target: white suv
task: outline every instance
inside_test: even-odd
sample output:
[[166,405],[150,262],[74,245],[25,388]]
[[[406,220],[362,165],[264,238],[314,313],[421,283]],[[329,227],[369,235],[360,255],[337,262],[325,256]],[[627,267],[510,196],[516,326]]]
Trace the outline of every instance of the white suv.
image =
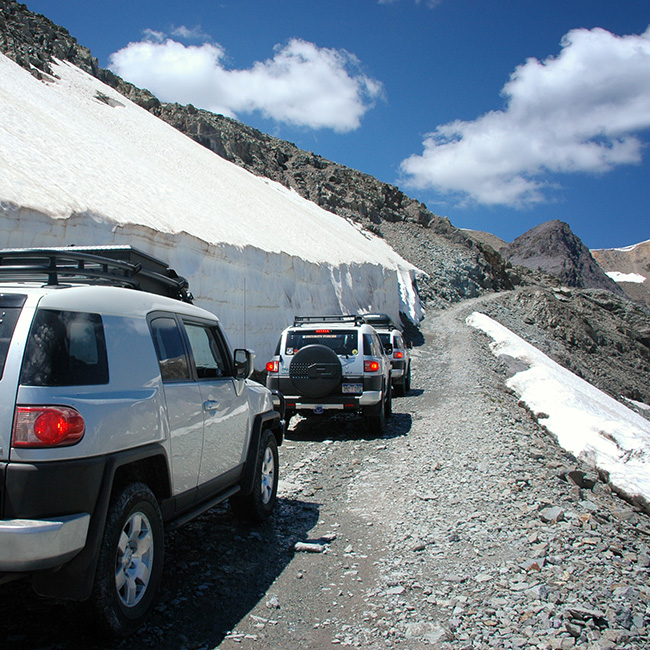
[[402,333],[387,314],[379,313],[365,313],[362,317],[375,328],[385,348],[392,348],[391,358],[393,391],[396,396],[404,396],[410,391],[411,381],[410,344],[405,343]]
[[[90,249],[78,248],[0,251],[0,582],[29,573],[36,593],[86,602],[106,630],[121,635],[133,632],[150,610],[163,568],[163,530],[182,524],[228,497],[235,513],[257,521],[267,518],[275,505],[278,480],[278,448],[285,425],[268,389],[248,379],[253,369],[253,352],[241,348],[232,352],[216,316],[188,303],[187,284],[162,263],[129,247]],[[142,284],[182,300],[135,289]]]
[[294,412],[318,414],[346,411],[362,413],[371,431],[380,434],[384,432],[387,418],[391,413],[391,365],[376,331],[359,316],[345,315],[341,316],[297,316],[293,325],[283,330],[274,356],[267,364],[267,387],[282,394],[286,401],[287,422]]

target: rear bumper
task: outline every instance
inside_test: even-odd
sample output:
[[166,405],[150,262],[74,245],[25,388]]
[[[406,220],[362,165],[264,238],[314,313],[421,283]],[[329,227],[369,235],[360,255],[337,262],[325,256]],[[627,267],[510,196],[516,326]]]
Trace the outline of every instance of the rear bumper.
[[61,565],[73,557],[85,546],[90,519],[90,515],[85,513],[55,518],[38,520],[26,519],[18,519],[0,520],[0,571],[15,572],[28,572],[52,568]]
[[374,405],[380,402],[382,396],[381,391],[365,391],[360,395],[338,396],[332,396],[320,398],[308,398],[304,396],[285,396],[287,411],[298,411],[303,410],[319,412],[324,411],[346,410],[351,411],[358,410],[365,406],[369,406]]

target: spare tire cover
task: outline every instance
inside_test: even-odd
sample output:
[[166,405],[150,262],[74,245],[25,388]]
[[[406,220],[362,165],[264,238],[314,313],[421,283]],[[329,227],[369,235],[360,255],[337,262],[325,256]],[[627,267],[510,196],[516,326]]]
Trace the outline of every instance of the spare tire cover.
[[341,363],[336,353],[325,345],[315,344],[301,349],[293,358],[289,370],[290,378],[297,391],[302,395],[312,398],[324,397],[339,387],[342,374]]

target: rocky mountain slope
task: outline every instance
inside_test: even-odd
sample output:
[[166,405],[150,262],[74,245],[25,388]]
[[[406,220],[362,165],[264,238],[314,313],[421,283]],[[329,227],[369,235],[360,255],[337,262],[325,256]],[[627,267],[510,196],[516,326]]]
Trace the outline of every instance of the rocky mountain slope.
[[608,273],[612,272],[617,274],[617,282],[631,298],[644,303],[650,308],[650,241],[645,241],[629,247],[614,249],[599,249],[590,251],[594,258],[603,269]]
[[499,256],[451,225],[448,219],[434,215],[421,203],[405,195],[399,188],[311,153],[231,119],[189,106],[162,103],[150,93],[124,81],[109,71],[101,68],[88,49],[78,44],[68,31],[13,0],[0,0],[0,51],[39,77],[51,72],[49,64],[53,57],[70,61],[224,158],[260,175],[281,183],[329,211],[356,222],[384,238],[407,259],[420,267],[429,276],[422,279],[419,287],[422,297],[432,305],[440,306],[485,292],[512,288],[513,281]]
[[605,289],[623,296],[623,290],[610,278],[605,274],[581,240],[572,232],[568,224],[557,220],[552,220],[538,225],[516,238],[513,242],[502,247],[499,252],[511,264],[524,266],[532,270],[543,271],[555,275],[564,284],[570,287],[594,289]]

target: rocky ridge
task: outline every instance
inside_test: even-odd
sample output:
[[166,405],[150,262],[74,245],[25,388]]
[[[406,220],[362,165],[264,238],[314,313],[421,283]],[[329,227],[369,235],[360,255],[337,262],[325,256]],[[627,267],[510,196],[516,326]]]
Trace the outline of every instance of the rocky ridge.
[[519,265],[535,271],[544,271],[558,277],[562,283],[569,287],[593,289],[605,289],[619,295],[624,295],[623,291],[612,279],[608,277],[591,255],[590,251],[572,231],[568,224],[558,220],[552,220],[541,224],[520,235],[513,242],[502,247],[499,251],[503,258],[514,265]]
[[[617,285],[604,275],[587,250],[566,224],[556,221],[539,226],[506,247],[535,269],[506,263],[497,250],[502,242],[493,236],[458,230],[447,219],[431,214],[424,205],[406,196],[397,188],[369,176],[337,164],[226,117],[188,106],[162,103],[149,92],[138,88],[98,66],[97,60],[65,30],[13,0],[0,0],[0,50],[40,78],[53,73],[51,65],[54,58],[69,60],[221,156],[257,174],[281,182],[324,207],[383,236],[402,256],[429,274],[420,280],[418,290],[428,309],[446,306],[463,299],[520,286],[530,286],[530,291],[513,294],[500,308],[500,320],[520,334],[528,327],[533,340],[550,340],[545,349],[554,359],[614,396],[648,401],[647,383],[650,317],[626,301]],[[579,289],[596,285],[609,290],[600,294]],[[560,289],[564,284],[576,287],[567,294]],[[539,266],[555,273],[540,271]]]
[[474,241],[444,218],[431,213],[425,205],[407,196],[395,186],[298,148],[293,144],[262,133],[235,120],[194,107],[163,103],[149,92],[126,82],[108,70],[100,68],[96,58],[63,28],[13,0],[0,0],[0,50],[39,78],[52,73],[51,64],[54,58],[70,61],[222,157],[256,174],[281,183],[335,214],[358,223],[381,237],[426,273],[418,284],[422,297],[433,306],[440,306],[488,292],[512,288],[514,280],[503,261],[493,250]]

